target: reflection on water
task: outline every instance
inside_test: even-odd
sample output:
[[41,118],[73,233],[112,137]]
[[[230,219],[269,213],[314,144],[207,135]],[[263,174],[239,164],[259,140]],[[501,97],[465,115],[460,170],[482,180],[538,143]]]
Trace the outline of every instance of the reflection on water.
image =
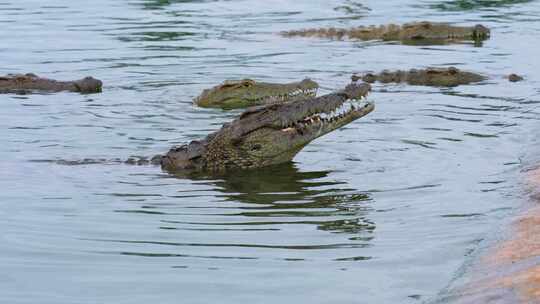
[[[224,193],[218,196],[228,201],[241,202],[249,204],[238,208],[242,211],[234,215],[239,216],[265,218],[277,218],[279,224],[312,224],[317,225],[319,229],[325,231],[349,233],[354,234],[351,238],[357,238],[360,233],[371,233],[375,228],[374,223],[365,217],[370,209],[368,204],[371,199],[368,193],[357,193],[354,189],[338,188],[344,182],[330,181],[324,181],[330,171],[300,172],[292,162],[279,165],[255,170],[243,170],[227,172],[218,179],[207,183],[216,186],[215,190]],[[203,181],[208,177],[203,174],[191,174],[190,179]],[[277,223],[270,220],[264,222],[264,225],[272,225]],[[324,216],[325,220],[312,220],[309,218],[319,218]],[[216,225],[235,225],[228,223],[219,223]]]
[[137,33],[132,33],[132,37],[120,37],[119,40],[128,42],[135,41],[150,41],[148,42],[157,41],[178,41],[187,39],[192,36],[196,34],[189,32],[139,32]]
[[439,46],[455,44],[468,45],[476,47],[482,47],[484,44],[484,40],[464,41],[457,40],[433,39],[413,39],[409,40],[402,40],[399,42],[405,45],[416,46]]
[[140,2],[144,9],[160,9],[166,6],[177,3],[195,2],[199,2],[198,1],[188,0],[146,0]]
[[345,14],[358,16],[358,17],[367,15],[367,13],[372,10],[364,4],[356,1],[350,0],[343,1],[343,4],[335,7],[334,8],[335,11],[342,12]]
[[[262,168],[257,170],[234,170],[221,174],[222,180],[215,182],[216,186],[220,187],[220,191],[226,194],[229,199],[250,203],[273,204],[277,202],[290,200],[301,201],[318,194],[328,192],[328,190],[322,190],[318,191],[312,188],[327,186],[339,185],[340,182],[316,181],[328,176],[330,171],[300,172],[292,162],[266,168]],[[196,173],[189,178],[199,178]],[[282,199],[279,195],[283,195]]]
[[[371,200],[369,193],[358,193],[351,189],[343,188],[343,182],[328,180],[329,171],[301,172],[292,162],[260,170],[249,170],[231,171],[221,175],[211,175],[199,173],[175,176],[181,184],[186,183],[207,187],[219,193],[211,196],[221,200],[213,202],[192,204],[185,200],[197,195],[192,191],[181,188],[178,194],[168,196],[181,200],[165,204],[151,200],[161,196],[157,195],[126,194],[112,193],[115,197],[134,198],[143,198],[137,208],[122,208],[114,212],[151,217],[158,226],[154,228],[163,232],[154,234],[150,240],[138,235],[133,239],[83,238],[82,241],[101,244],[116,243],[121,249],[117,251],[103,250],[91,250],[95,254],[115,254],[146,257],[159,257],[225,259],[269,259],[266,253],[245,249],[287,250],[280,259],[287,261],[304,261],[312,255],[300,253],[309,251],[368,248],[373,237],[375,223],[367,217],[372,209],[369,205]],[[217,234],[224,233],[234,237],[235,241],[229,241],[211,236],[192,238],[190,234],[211,233]],[[342,257],[337,251],[335,256],[328,256],[335,261],[357,261],[370,260],[369,256]],[[229,256],[215,252],[210,255],[185,253],[200,249],[213,251],[217,248],[228,248]],[[328,234],[318,242],[310,243],[302,239],[319,235],[318,231]],[[272,241],[258,238],[256,234],[271,233],[278,239]],[[140,245],[158,245],[151,251],[137,251]],[[329,234],[344,234],[344,238],[329,238]],[[166,236],[177,232],[177,237],[171,239]],[[304,237],[296,238],[298,228]],[[300,252],[292,255],[293,250]]]

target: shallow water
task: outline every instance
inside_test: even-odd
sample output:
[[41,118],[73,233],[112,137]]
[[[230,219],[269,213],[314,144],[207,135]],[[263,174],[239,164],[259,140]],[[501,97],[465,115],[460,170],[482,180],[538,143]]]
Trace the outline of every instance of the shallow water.
[[[500,227],[524,199],[518,177],[524,157],[530,155],[540,114],[540,62],[537,55],[540,38],[540,2],[528,1],[459,1],[113,1],[0,1],[0,74],[30,72],[58,79],[78,79],[89,74],[105,82],[103,94],[1,95],[0,126],[0,270],[0,303],[210,303],[304,303],[419,303],[435,299],[460,276],[483,244],[496,237]],[[491,77],[484,84],[445,89],[377,84],[371,97],[377,108],[372,114],[311,143],[291,163],[258,171],[231,172],[225,176],[172,176],[155,167],[106,164],[61,165],[51,161],[154,155],[166,151],[170,146],[204,136],[239,113],[196,108],[190,101],[203,89],[229,79],[248,77],[275,82],[297,80],[307,76],[321,83],[323,94],[344,86],[353,72],[451,65],[480,72]],[[429,46],[410,46],[391,43],[282,38],[277,31],[320,26],[347,26],[406,22],[416,20],[448,21],[469,24],[482,23],[492,28],[492,38],[479,47],[469,44]],[[526,81],[513,84],[502,78],[512,71],[526,76]]]

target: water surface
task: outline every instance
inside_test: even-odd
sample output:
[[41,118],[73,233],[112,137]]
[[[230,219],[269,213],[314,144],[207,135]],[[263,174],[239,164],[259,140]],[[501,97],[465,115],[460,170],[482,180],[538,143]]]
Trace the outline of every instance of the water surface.
[[[539,63],[536,52],[540,41],[540,3],[535,1],[496,1],[454,1],[103,1],[0,1],[0,73],[34,73],[58,79],[78,79],[89,74],[105,82],[103,94],[0,95],[0,173],[0,302],[13,303],[277,303],[420,303],[433,300],[459,277],[480,249],[494,239],[507,218],[520,204],[523,196],[518,178],[524,156],[530,151],[540,115]],[[222,176],[172,176],[155,167],[111,164],[61,165],[54,161],[154,155],[166,151],[170,146],[205,136],[239,113],[194,107],[191,100],[203,89],[228,79],[249,78],[278,82],[312,78],[321,84],[323,94],[344,86],[353,72],[452,65],[486,74],[490,79],[482,84],[446,89],[377,84],[371,97],[377,108],[373,113],[308,145],[291,163],[256,171],[231,172]],[[388,43],[282,38],[276,32],[309,27],[400,23],[417,20],[432,20],[471,24],[482,23],[492,28],[492,38],[478,47],[471,44],[415,46]],[[511,84],[502,77],[512,71],[526,76],[525,82]]]

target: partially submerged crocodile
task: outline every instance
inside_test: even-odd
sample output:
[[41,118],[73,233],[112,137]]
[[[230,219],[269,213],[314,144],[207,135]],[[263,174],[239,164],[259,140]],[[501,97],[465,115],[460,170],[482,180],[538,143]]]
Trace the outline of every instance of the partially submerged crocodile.
[[447,68],[438,68],[416,69],[412,69],[408,71],[403,71],[399,70],[395,71],[383,71],[378,74],[367,73],[361,76],[354,75],[351,77],[353,81],[359,80],[360,79],[368,83],[372,83],[376,81],[383,83],[400,83],[404,82],[413,85],[435,86],[450,87],[482,81],[486,79],[486,77],[477,73],[460,70],[454,67]]
[[312,97],[315,97],[318,87],[317,83],[309,79],[305,79],[299,82],[283,83],[285,84],[260,82],[249,79],[241,80],[229,80],[210,89],[204,90],[201,95],[195,98],[193,102],[202,107],[215,107],[227,109],[246,107],[250,106],[276,103],[280,103]]
[[392,24],[377,26],[361,26],[354,28],[347,29],[339,28],[318,28],[287,31],[280,33],[286,37],[292,37],[296,36],[305,37],[316,37],[336,39],[341,39],[346,38],[364,40],[404,41],[425,40],[439,40],[443,41],[460,40],[469,40],[480,41],[489,38],[490,34],[490,30],[486,27],[480,24],[473,26],[456,26],[445,23],[440,23],[423,21],[419,22],[408,23],[401,25]]
[[372,103],[360,103],[371,90],[371,85],[364,83],[359,84],[353,83],[341,91],[317,97],[283,103],[252,107],[243,112],[240,116],[231,122],[224,124],[221,128],[200,141],[193,141],[187,144],[171,148],[165,156],[157,155],[151,158],[137,156],[133,156],[126,160],[117,158],[111,159],[94,159],[88,158],[80,160],[32,160],[36,162],[50,162],[67,165],[112,164],[147,165],[147,164],[160,165],[166,171],[177,174],[192,174],[197,172],[214,174],[224,172],[228,169],[243,169],[258,168],[288,162],[305,146],[315,139],[346,125],[370,113],[375,108]]
[[102,91],[102,83],[100,80],[90,77],[86,77],[82,79],[73,81],[59,81],[47,78],[43,78],[31,73],[26,74],[9,74],[5,76],[0,76],[0,93],[27,93],[35,91],[50,92],[56,92],[65,91],[85,93],[97,93]]
[[231,168],[257,168],[289,161],[305,146],[313,140],[337,129],[369,113],[374,109],[374,105],[370,103],[360,106],[357,102],[367,95],[371,88],[369,84],[350,84],[342,91],[318,97],[292,102],[274,104],[249,108],[233,121],[200,141],[193,141],[188,144],[173,148],[164,156],[160,160],[162,168],[168,171],[188,170],[197,171],[221,171]]

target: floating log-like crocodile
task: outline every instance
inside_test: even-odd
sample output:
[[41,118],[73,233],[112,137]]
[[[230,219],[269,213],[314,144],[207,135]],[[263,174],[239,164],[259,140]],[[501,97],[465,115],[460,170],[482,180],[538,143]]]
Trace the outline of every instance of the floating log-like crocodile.
[[9,74],[5,76],[0,76],[0,93],[16,93],[47,92],[55,92],[66,91],[84,93],[99,93],[102,89],[102,83],[100,80],[90,77],[86,77],[82,79],[73,81],[59,81],[47,78],[43,78],[31,73],[26,74]]
[[339,28],[317,28],[287,31],[280,33],[286,37],[315,37],[335,39],[342,39],[346,38],[350,39],[369,40],[400,41],[404,42],[421,40],[444,41],[452,41],[467,40],[480,41],[490,38],[490,30],[486,27],[480,24],[473,26],[456,26],[445,23],[423,21],[419,22],[408,23],[401,25],[392,24],[377,26],[361,26],[349,29]]
[[369,73],[363,74],[362,76],[354,75],[351,77],[354,82],[360,79],[368,83],[373,83],[377,81],[383,83],[406,83],[412,85],[434,86],[451,87],[483,81],[483,80],[488,79],[484,76],[473,72],[463,71],[453,67],[447,68],[438,68],[416,69],[412,69],[408,71],[396,70],[398,71],[383,71],[377,74]]

